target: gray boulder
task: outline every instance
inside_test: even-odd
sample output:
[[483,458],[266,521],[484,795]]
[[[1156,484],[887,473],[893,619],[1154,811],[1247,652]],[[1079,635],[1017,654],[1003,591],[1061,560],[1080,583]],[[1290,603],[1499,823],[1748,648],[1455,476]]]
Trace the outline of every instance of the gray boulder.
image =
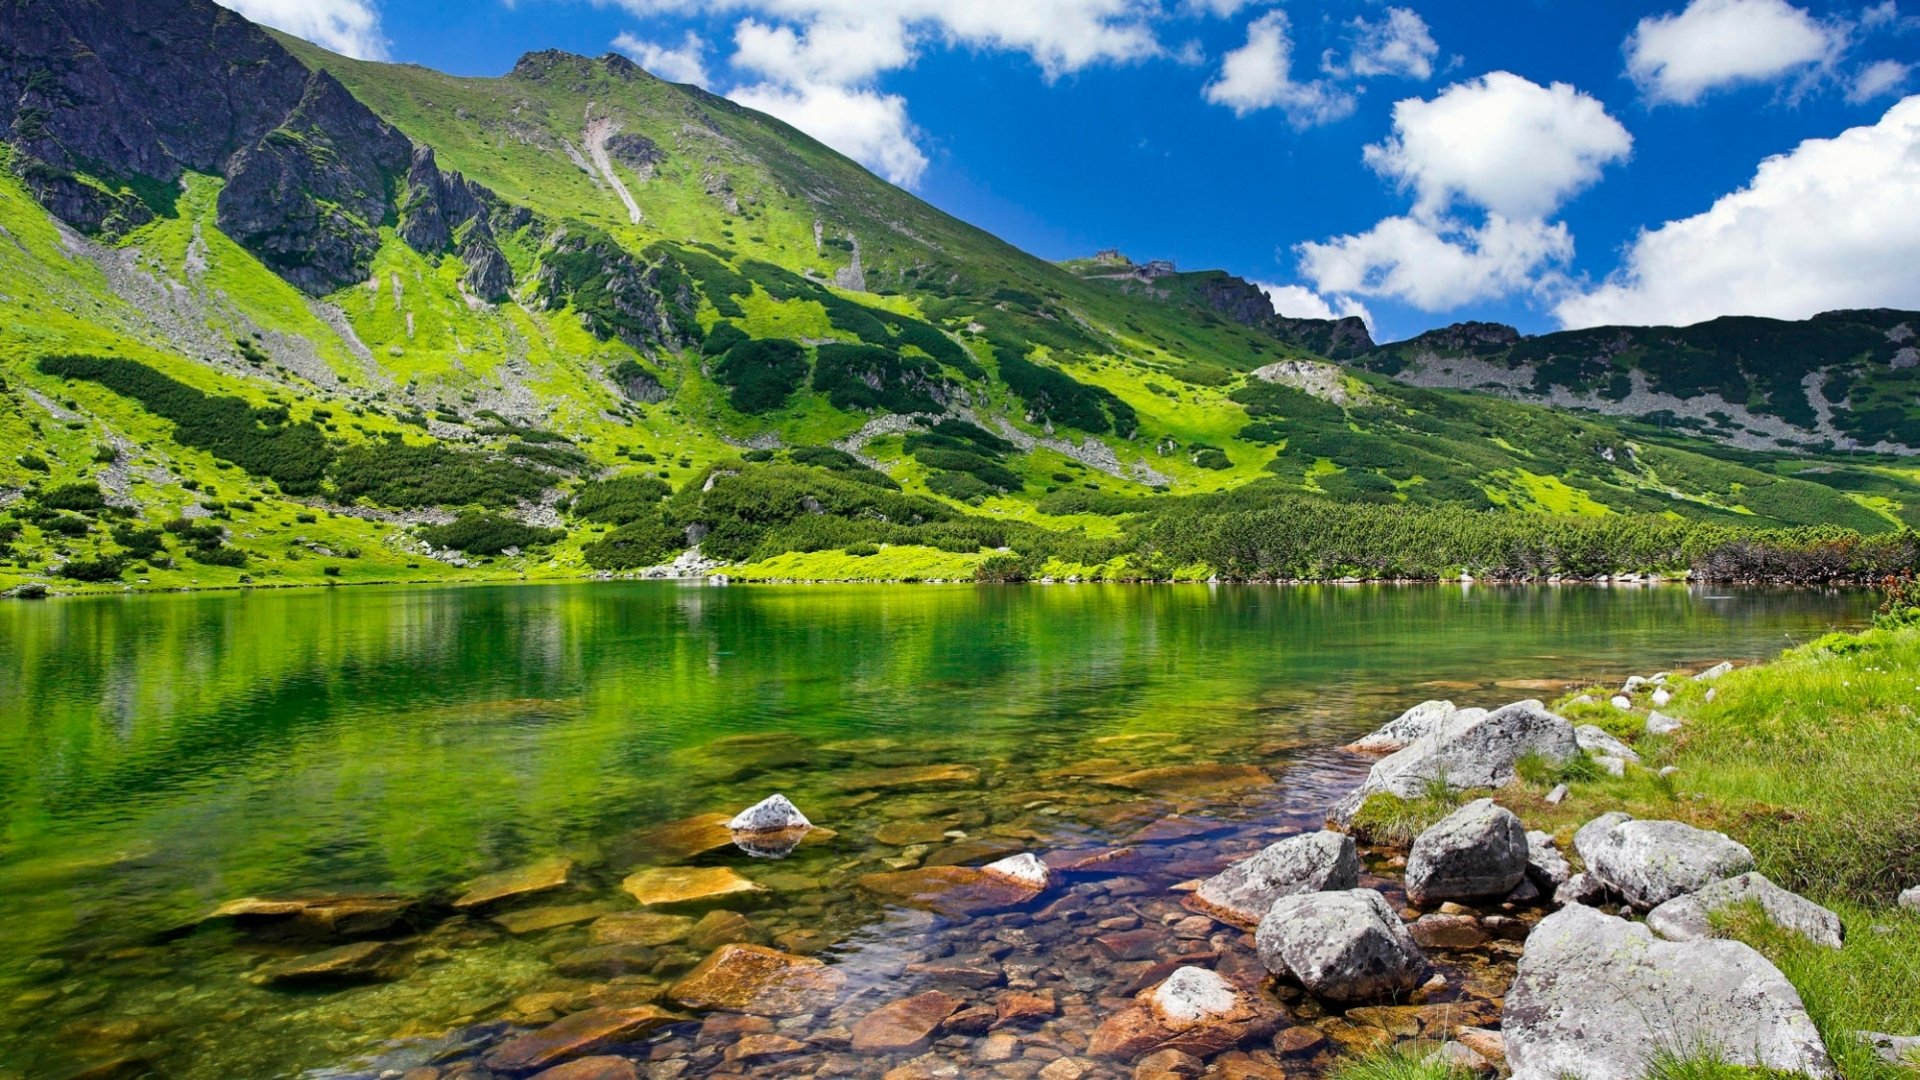
[[1920,887],[1914,887],[1903,890],[1897,897],[1897,905],[1904,910],[1920,912]]
[[1643,1075],[1656,1051],[1716,1051],[1730,1062],[1832,1078],[1834,1066],[1795,989],[1771,963],[1743,943],[1720,940],[1661,942],[1645,927],[1583,906],[1571,906],[1543,919],[1528,937],[1514,983],[1506,996],[1501,1027],[1513,1080],[1620,1080]]
[[810,821],[783,794],[775,794],[743,811],[729,821],[729,830],[750,833],[808,829],[812,827]]
[[1900,1036],[1868,1031],[1860,1031],[1856,1035],[1870,1047],[1883,1060],[1893,1065],[1920,1066],[1920,1036]]
[[1576,744],[1590,755],[1615,758],[1636,764],[1640,763],[1640,756],[1628,745],[1598,726],[1589,724],[1575,728]]
[[1542,831],[1530,831],[1525,834],[1527,849],[1526,874],[1542,892],[1551,892],[1567,882],[1572,875],[1571,866],[1557,848],[1551,835]]
[[1453,790],[1502,787],[1514,779],[1516,762],[1533,753],[1555,762],[1565,762],[1579,751],[1572,725],[1536,700],[1527,700],[1482,715],[1478,710],[1460,710],[1429,734],[1375,763],[1363,784],[1334,807],[1330,814],[1336,821],[1347,822],[1370,794],[1388,793],[1407,800],[1422,796],[1433,782],[1443,783]]
[[1399,750],[1432,733],[1446,722],[1462,712],[1485,715],[1485,709],[1459,710],[1452,701],[1434,700],[1415,705],[1400,716],[1369,735],[1346,746],[1348,750],[1366,753],[1389,753]]
[[1415,904],[1505,896],[1524,880],[1528,862],[1528,843],[1525,829],[1515,815],[1486,798],[1466,804],[1420,834],[1410,851],[1405,873],[1407,895]]
[[1828,948],[1839,949],[1843,946],[1844,928],[1839,916],[1828,909],[1779,886],[1755,871],[1714,883],[1661,904],[1646,915],[1646,925],[1662,938],[1681,942],[1711,936],[1710,914],[1740,903],[1757,903],[1771,922]]
[[1260,960],[1271,974],[1296,978],[1309,992],[1334,1001],[1349,1002],[1376,1000],[1413,989],[1426,969],[1426,958],[1400,919],[1378,892],[1362,888],[1344,891],[1304,893],[1278,899],[1256,929],[1256,947]]
[[1354,840],[1343,834],[1323,831],[1299,835],[1276,842],[1202,883],[1190,897],[1189,906],[1228,923],[1248,929],[1256,927],[1278,898],[1308,892],[1348,890],[1357,887],[1360,865]]
[[1660,713],[1657,709],[1649,712],[1645,724],[1645,730],[1650,735],[1668,735],[1678,731],[1683,725],[1681,720]]
[[1693,676],[1693,681],[1700,682],[1712,682],[1734,670],[1732,662],[1722,662]]
[[1638,909],[1648,910],[1674,898],[1754,869],[1754,860],[1749,850],[1727,836],[1672,821],[1639,821],[1617,812],[1592,821],[1576,835],[1576,845],[1590,874]]
[[1605,885],[1586,872],[1574,873],[1554,891],[1553,903],[1560,908],[1577,905],[1602,906],[1608,898],[1608,891]]

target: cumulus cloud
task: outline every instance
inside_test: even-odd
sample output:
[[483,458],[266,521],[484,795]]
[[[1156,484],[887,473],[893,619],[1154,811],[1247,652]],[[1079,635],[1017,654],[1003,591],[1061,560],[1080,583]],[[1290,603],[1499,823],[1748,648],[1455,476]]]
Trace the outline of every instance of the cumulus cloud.
[[1852,128],[1831,139],[1809,139],[1791,151],[1764,160],[1748,185],[1717,200],[1707,211],[1641,233],[1625,252],[1621,268],[1603,286],[1560,302],[1555,313],[1568,328],[1627,323],[1687,324],[1730,313],[1796,319],[1840,307],[1920,307],[1920,216],[1913,212],[1915,191],[1920,191],[1920,94],[1897,103],[1875,124]]
[[737,89],[729,96],[742,105],[773,115],[867,166],[895,184],[910,187],[918,182],[929,162],[917,144],[917,131],[908,116],[905,98],[872,90],[813,84],[797,88],[763,83]]
[[1349,25],[1355,35],[1351,51],[1345,62],[1336,62],[1331,53],[1323,58],[1323,68],[1331,74],[1359,77],[1399,76],[1423,81],[1431,77],[1439,48],[1423,18],[1411,9],[1390,6],[1380,20],[1370,22],[1363,17],[1356,17]]
[[382,60],[388,57],[387,41],[381,30],[379,13],[372,0],[216,0],[221,4],[252,20],[312,42],[337,53],[359,59]]
[[1910,76],[1913,65],[1892,60],[1882,60],[1868,65],[1859,71],[1848,87],[1846,97],[1850,103],[1861,104],[1886,95],[1899,92]]
[[1830,65],[1847,44],[1848,29],[1844,24],[1825,23],[1785,0],[1692,0],[1682,11],[1641,19],[1626,42],[1627,71],[1652,102],[1691,105],[1713,90],[1732,85],[1766,82]]
[[1387,218],[1363,233],[1336,237],[1325,242],[1305,242],[1296,247],[1302,273],[1324,292],[1396,298],[1424,311],[1435,312],[1534,289],[1542,270],[1571,258],[1573,241],[1565,224],[1538,221],[1513,221],[1496,214],[1477,227],[1451,219]]
[[1295,81],[1292,76],[1293,45],[1287,13],[1277,9],[1264,14],[1249,24],[1247,43],[1225,54],[1218,76],[1206,85],[1202,95],[1210,102],[1229,107],[1239,116],[1264,109],[1280,107],[1295,126],[1304,128],[1343,118],[1355,109],[1355,95],[1325,80]]
[[707,86],[710,80],[705,64],[706,43],[696,34],[689,30],[678,47],[665,46],[641,39],[630,33],[622,33],[613,41],[613,47],[628,56],[650,73],[667,81]]
[[1378,172],[1416,193],[1416,213],[1433,214],[1460,200],[1517,220],[1551,214],[1571,196],[1596,181],[1605,165],[1626,159],[1632,147],[1631,136],[1597,99],[1561,82],[1544,87],[1507,72],[1496,72],[1450,86],[1431,100],[1409,98],[1394,105],[1393,132],[1384,142],[1365,148],[1365,161]]
[[1254,281],[1255,286],[1267,295],[1276,314],[1289,318],[1314,319],[1360,318],[1371,330],[1374,324],[1372,313],[1363,303],[1351,297],[1336,296],[1326,297],[1308,287],[1296,284],[1282,285]]

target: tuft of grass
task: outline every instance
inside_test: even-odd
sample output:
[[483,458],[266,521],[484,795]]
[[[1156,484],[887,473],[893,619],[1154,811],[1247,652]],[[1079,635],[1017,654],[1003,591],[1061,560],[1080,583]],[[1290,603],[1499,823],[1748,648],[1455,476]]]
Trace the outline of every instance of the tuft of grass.
[[1516,761],[1515,770],[1521,780],[1529,785],[1548,787],[1561,783],[1583,783],[1599,780],[1605,773],[1583,749],[1565,761],[1556,761],[1536,751],[1529,752]]
[[1409,800],[1384,792],[1369,796],[1355,814],[1350,826],[1354,836],[1369,843],[1400,847],[1409,846],[1419,834],[1438,822],[1467,801],[1467,793],[1453,790],[1443,782],[1429,785],[1420,798]]
[[1720,1053],[1709,1051],[1680,1054],[1669,1051],[1659,1051],[1649,1064],[1642,1080],[1803,1080],[1803,1074],[1729,1063]]
[[1396,1044],[1339,1062],[1330,1073],[1330,1080],[1468,1080],[1470,1075],[1466,1070]]

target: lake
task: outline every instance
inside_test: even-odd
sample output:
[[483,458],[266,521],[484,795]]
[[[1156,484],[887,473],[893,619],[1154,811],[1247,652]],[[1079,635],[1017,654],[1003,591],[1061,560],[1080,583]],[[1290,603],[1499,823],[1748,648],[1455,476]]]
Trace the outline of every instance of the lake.
[[[1754,659],[1871,618],[1866,593],[1645,587],[1031,586],[702,587],[661,582],[458,588],[364,588],[0,602],[0,1003],[0,1077],[256,1077],[358,1075],[458,1058],[503,1032],[589,1007],[654,1000],[719,940],[743,939],[826,961],[845,977],[838,1003],[782,1022],[761,1071],[811,1073],[850,1017],[934,984],[988,1000],[1012,987],[1047,992],[1055,1012],[1027,1034],[1030,1061],[1078,1049],[1107,1003],[1173,951],[1230,962],[1235,943],[1201,925],[1151,938],[1125,928],[1175,924],[1174,885],[1302,827],[1364,772],[1367,762],[1333,749],[1427,697],[1480,706],[1558,694],[1559,683]],[[1096,851],[1132,838],[1133,865],[1072,887],[1086,910],[1052,923],[1030,912],[951,919],[886,903],[859,879],[923,865],[974,864],[1014,852]],[[398,896],[401,921],[338,936],[379,941],[379,969],[346,986],[283,978],[289,961],[341,943],[286,934],[284,921],[200,920],[232,899],[328,894]],[[760,888],[735,904],[745,922],[610,948],[595,919],[637,910],[621,881],[639,868],[681,865],[731,869]],[[825,830],[780,860],[704,842],[700,815],[729,814],[780,791]],[[476,877],[570,858],[565,888],[491,905],[449,906]],[[742,1071],[691,1023],[656,1033],[655,1055],[692,1076]],[[957,1028],[935,1053],[971,1054],[991,1036]],[[941,970],[941,957],[991,969],[980,976]],[[1202,825],[1151,831],[1171,814]],[[1097,924],[1125,944],[1079,936]]]

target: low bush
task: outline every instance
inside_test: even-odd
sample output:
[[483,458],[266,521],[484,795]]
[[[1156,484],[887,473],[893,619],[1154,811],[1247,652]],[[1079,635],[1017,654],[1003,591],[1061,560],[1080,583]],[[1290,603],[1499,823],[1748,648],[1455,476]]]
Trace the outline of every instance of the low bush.
[[557,542],[566,536],[564,529],[534,527],[514,519],[491,513],[474,513],[460,515],[456,520],[446,525],[422,527],[417,531],[424,541],[438,548],[449,548],[473,555],[499,555],[510,549],[525,549]]

